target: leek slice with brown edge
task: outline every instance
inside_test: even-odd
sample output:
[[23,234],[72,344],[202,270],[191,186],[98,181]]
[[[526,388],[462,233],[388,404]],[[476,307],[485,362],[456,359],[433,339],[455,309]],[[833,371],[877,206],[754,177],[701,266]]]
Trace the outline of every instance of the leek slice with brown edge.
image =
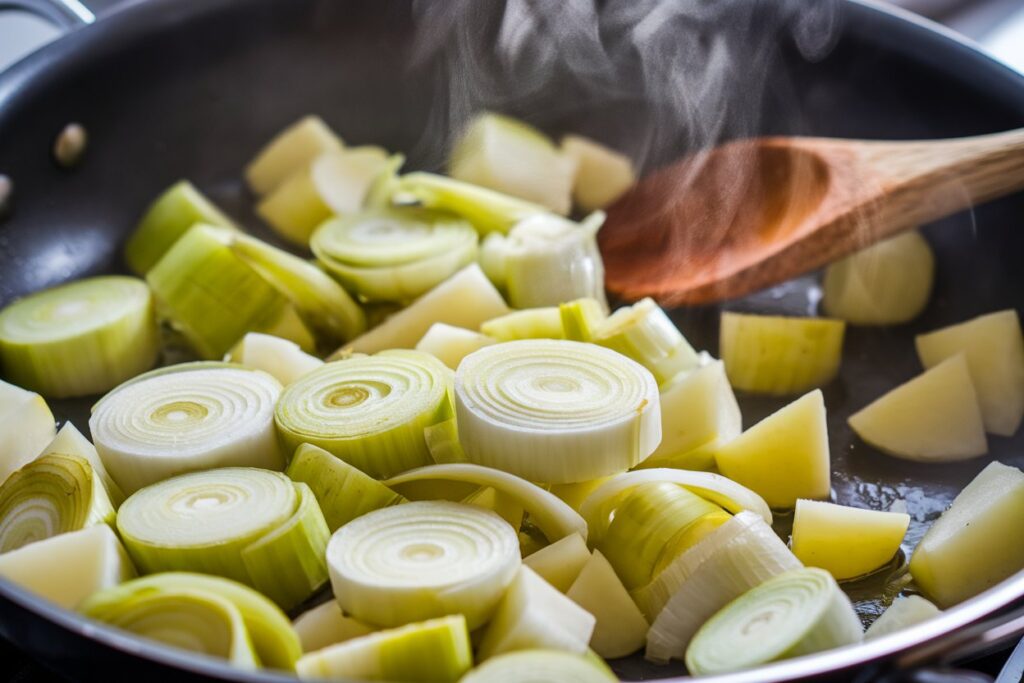
[[124,276],[101,276],[76,281],[29,295],[10,304],[0,311],[0,364],[6,377],[18,385],[54,398],[81,396],[105,392],[125,380],[151,368],[156,361],[159,350],[159,340],[151,292],[144,281]]
[[540,681],[557,681],[561,683],[613,683],[619,680],[615,675],[598,656],[580,655],[554,650],[534,649],[514,652],[491,658],[460,679],[460,683],[536,683]]
[[374,628],[356,619],[344,615],[339,604],[334,599],[308,610],[295,619],[293,626],[301,641],[303,652],[310,653],[328,646],[348,641],[372,633]]
[[35,458],[55,436],[55,419],[43,396],[0,380],[0,433],[3,437],[0,441],[0,484],[4,481],[15,471]]
[[271,191],[287,178],[307,165],[322,154],[343,149],[343,142],[319,116],[307,115],[280,131],[265,145],[245,168],[244,175],[249,187],[259,196]]

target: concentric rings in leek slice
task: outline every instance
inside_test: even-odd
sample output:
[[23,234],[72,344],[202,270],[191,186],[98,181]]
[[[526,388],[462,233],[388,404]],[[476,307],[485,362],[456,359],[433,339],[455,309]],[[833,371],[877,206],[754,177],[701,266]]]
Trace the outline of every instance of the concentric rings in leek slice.
[[651,373],[637,363],[613,351],[590,344],[563,340],[523,340],[487,346],[467,356],[456,371],[455,394],[459,439],[470,462],[501,469],[535,482],[564,483],[584,481],[626,470],[642,461],[653,451],[662,437],[657,385]]
[[335,596],[345,612],[367,623],[388,627],[453,614],[463,614],[470,629],[487,623],[521,564],[517,532],[497,514],[474,506],[444,501],[419,501],[377,510],[350,522],[335,533],[327,547],[327,560]]
[[698,367],[700,361],[697,353],[663,310],[651,298],[645,298],[631,306],[618,309],[593,330],[590,341],[614,350],[635,360],[651,371],[660,385],[684,371]]
[[244,466],[283,469],[284,460],[277,442],[273,421],[274,407],[281,391],[280,383],[266,373],[232,364],[185,364],[162,369],[123,384],[105,397],[95,407],[89,423],[96,447],[111,476],[128,493],[178,474],[217,467]]
[[560,683],[613,683],[619,680],[600,658],[553,650],[532,649],[513,652],[491,658],[461,679],[459,683],[536,683],[540,681],[556,681]]
[[21,386],[54,398],[80,396],[104,392],[125,380],[149,369],[155,363],[159,349],[158,333],[151,294],[145,283],[135,278],[120,276],[103,276],[81,280],[30,295],[9,305],[0,312],[0,359],[5,377]]
[[328,363],[287,387],[277,404],[275,418],[280,437],[287,450],[292,451],[304,442],[317,445],[373,477],[380,478],[433,462],[424,437],[424,428],[451,417],[448,389],[450,370],[430,354],[408,349]]

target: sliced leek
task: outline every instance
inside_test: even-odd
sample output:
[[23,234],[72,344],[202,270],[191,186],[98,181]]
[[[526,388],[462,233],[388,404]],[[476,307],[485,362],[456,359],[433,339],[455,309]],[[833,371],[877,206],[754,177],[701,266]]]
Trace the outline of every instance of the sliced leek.
[[420,296],[475,260],[477,251],[477,234],[469,223],[453,214],[419,208],[391,208],[370,210],[333,219],[320,226],[313,235],[310,245],[319,262],[346,287],[367,300],[386,301],[407,301]]
[[293,626],[301,642],[303,652],[310,653],[328,646],[348,641],[372,633],[375,629],[353,618],[344,615],[339,604],[333,599],[303,613],[294,621]]
[[230,364],[215,366],[198,364],[171,367],[126,383],[105,396],[95,407],[89,423],[97,450],[113,478],[127,494],[181,473],[227,466],[249,466],[283,470],[284,459],[277,442],[273,420],[274,406],[281,392],[281,384],[264,372]]
[[938,616],[942,612],[935,605],[924,598],[916,595],[912,595],[905,597],[898,597],[893,602],[871,625],[866,631],[864,635],[865,640],[881,637],[896,632]]
[[303,351],[296,343],[270,335],[260,333],[250,332],[233,348],[230,354],[230,360],[251,368],[263,371],[275,378],[285,387],[323,365],[322,360]]
[[392,626],[453,614],[463,614],[470,629],[487,623],[520,566],[519,545],[516,530],[496,514],[477,507],[444,501],[421,501],[377,510],[346,524],[334,534],[327,549],[327,558],[335,597],[345,612],[368,623],[381,626]]
[[448,397],[449,371],[440,361],[426,353],[408,350],[384,352],[375,356],[355,358],[326,364],[286,388],[277,404],[275,418],[280,438],[286,449],[292,451],[304,442],[317,445],[373,477],[381,478],[433,462],[424,437],[424,428],[450,417],[451,408]]
[[369,681],[402,681],[408,683],[456,683],[472,665],[472,652],[465,619],[460,614],[408,625],[395,629],[374,633],[331,646],[304,656],[295,667],[300,678],[305,680],[346,679]]
[[328,579],[323,556],[329,533],[315,500],[304,484],[295,484],[281,473],[251,468],[225,468],[177,476],[140,490],[124,501],[117,518],[117,528],[136,566],[144,573],[179,570],[202,572],[226,577],[257,589],[288,609],[315,592]]
[[432,354],[450,368],[454,370],[465,356],[482,347],[495,343],[495,339],[484,334],[442,323],[434,323],[415,345],[415,349]]
[[698,355],[664,311],[651,298],[646,298],[631,306],[618,309],[594,330],[590,341],[614,350],[635,360],[651,371],[660,385],[675,377],[681,372],[697,368],[699,361]]
[[492,658],[460,679],[460,683],[535,683],[547,681],[557,681],[561,683],[613,683],[619,680],[611,670],[597,657],[585,656],[554,650],[534,649],[508,653]]
[[49,454],[32,461],[11,475],[0,487],[0,554],[64,533],[100,524],[113,524],[115,511],[103,486],[86,459],[73,455]]
[[55,419],[45,400],[41,396],[0,380],[0,484],[4,481],[15,471],[36,457],[49,441],[55,438]]
[[313,115],[308,115],[290,125],[281,131],[259,151],[257,155],[246,167],[244,173],[246,181],[254,192],[261,195],[270,192],[289,176],[307,165],[323,153],[336,151],[343,148],[343,143],[320,117]]
[[511,341],[525,339],[565,339],[559,307],[543,307],[515,311],[487,321],[481,324],[480,329],[482,333],[500,341]]
[[616,574],[613,568],[599,551],[595,551],[592,556],[568,591],[567,596],[593,615],[596,620],[595,629],[590,642],[591,647],[599,656],[610,659],[627,656],[639,650],[644,644],[648,627],[648,623]]
[[576,533],[586,539],[587,527],[582,517],[555,496],[529,481],[504,471],[467,463],[454,463],[429,466],[403,473],[384,482],[401,493],[404,487],[416,482],[433,481],[467,482],[480,486],[491,487],[519,503],[529,515],[531,521],[552,542]]
[[368,476],[358,469],[320,448],[309,444],[302,444],[297,450],[285,473],[292,479],[309,485],[319,504],[329,529],[332,533],[352,520],[369,512],[403,502],[404,498],[380,482]]
[[583,568],[591,558],[591,554],[582,535],[572,534],[540,549],[524,558],[523,563],[558,590],[564,593],[570,588]]
[[429,427],[424,430],[425,439],[433,461],[437,464],[449,464],[466,463],[468,460],[459,442],[457,424],[455,418],[450,418]]
[[125,260],[130,269],[143,277],[193,224],[200,223],[233,229],[234,224],[228,217],[188,181],[184,180],[176,183],[162,193],[149,207],[125,246]]
[[561,139],[561,152],[576,162],[576,171],[573,184],[573,198],[576,205],[584,211],[591,211],[607,207],[626,192],[636,180],[636,175],[631,161],[628,157],[585,137],[574,135],[568,135]]
[[571,340],[588,342],[592,341],[596,330],[606,319],[606,306],[603,302],[591,297],[585,297],[567,302],[561,303],[559,309],[564,337]]
[[827,572],[812,567],[791,571],[772,578],[733,601],[703,625],[686,649],[687,670],[696,675],[715,674],[747,669],[771,662],[857,643],[862,639],[862,628],[849,600]]
[[80,280],[30,295],[6,306],[0,314],[0,364],[6,377],[16,384],[54,398],[81,396],[104,392],[125,380],[149,369],[155,363],[159,350],[158,333],[151,294],[145,283],[135,278],[120,276],[103,276]]
[[102,524],[58,535],[0,555],[0,575],[67,609],[73,609],[83,600],[95,592],[114,586],[134,576],[135,570],[116,535],[108,525]]
[[66,422],[57,433],[53,440],[41,450],[40,455],[59,454],[79,456],[87,460],[95,473],[103,484],[115,508],[123,502],[125,495],[121,489],[108,473],[96,449],[90,441],[84,437],[76,427],[70,422]]
[[460,442],[470,462],[509,471],[531,481],[558,483],[584,481],[628,469],[645,459],[656,447],[661,437],[660,414],[656,381],[647,370],[635,362],[612,351],[589,344],[562,340],[522,340],[485,347],[465,358],[456,372],[455,397]]

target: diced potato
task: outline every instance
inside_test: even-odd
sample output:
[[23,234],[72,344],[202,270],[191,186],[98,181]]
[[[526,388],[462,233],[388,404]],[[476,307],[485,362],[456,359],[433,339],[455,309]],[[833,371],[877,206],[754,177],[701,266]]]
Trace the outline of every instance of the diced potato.
[[258,195],[264,195],[275,189],[287,178],[308,165],[323,153],[342,149],[344,144],[319,116],[309,115],[292,124],[280,132],[268,143],[264,146],[244,171],[245,178],[251,189]]
[[245,335],[229,355],[230,360],[268,373],[286,386],[324,364],[322,360],[304,352],[295,342],[270,335],[252,332]]
[[792,552],[807,566],[819,567],[830,572],[835,579],[840,581],[865,575],[887,564],[897,554],[909,524],[909,514],[863,509],[810,500],[798,500],[796,507],[792,536]]
[[8,476],[38,456],[42,450],[56,435],[55,419],[44,399],[40,395],[0,380],[0,483],[6,480]]
[[550,485],[550,492],[558,497],[575,510],[579,512],[583,503],[587,497],[610,477],[602,477],[583,482],[564,484],[554,484]]
[[742,391],[774,395],[798,394],[826,384],[836,377],[840,366],[845,326],[845,322],[827,319],[769,316],[726,312],[722,314],[720,334],[720,354],[733,387]]
[[897,387],[851,416],[848,421],[852,429],[866,442],[888,454],[908,460],[942,462],[968,459],[984,454],[988,449],[980,410],[965,358],[962,354],[947,360],[906,383]]
[[949,509],[936,520],[915,549],[910,562],[910,571],[918,587],[940,607],[947,608],[982,592],[1024,568],[1024,492],[1024,474],[1018,469],[993,461],[956,497]]
[[632,654],[644,645],[649,625],[611,566],[601,553],[595,550],[593,554],[567,592],[567,596],[594,616],[597,620],[589,646],[600,656],[608,659],[622,657]]
[[905,597],[897,598],[875,621],[865,632],[864,639],[868,640],[890,634],[928,620],[942,613],[935,605],[921,596],[912,595]]
[[576,162],[576,173],[573,186],[573,198],[578,207],[587,212],[607,207],[626,192],[637,181],[632,162],[628,157],[585,137],[574,135],[566,135],[561,142],[561,151]]
[[335,644],[343,642],[372,633],[374,628],[343,614],[340,605],[333,599],[328,602],[308,610],[295,619],[293,626],[300,639],[303,652],[313,652]]
[[820,390],[815,390],[769,416],[717,450],[715,454],[716,463],[722,474],[755,491],[773,508],[793,508],[799,498],[826,499],[830,494],[830,456],[824,400]]
[[560,591],[565,593],[577,578],[580,572],[590,559],[591,555],[586,543],[579,534],[571,534],[525,557],[523,563],[535,571],[538,575]]
[[416,345],[416,349],[432,354],[450,368],[455,369],[464,357],[482,347],[496,343],[496,340],[486,335],[470,330],[441,323],[434,323]]
[[1012,436],[1018,429],[1024,416],[1024,340],[1017,311],[1010,309],[979,317],[917,337],[916,342],[918,353],[924,366],[929,369],[960,352],[965,355],[969,372],[978,398],[986,431],[1003,436]]

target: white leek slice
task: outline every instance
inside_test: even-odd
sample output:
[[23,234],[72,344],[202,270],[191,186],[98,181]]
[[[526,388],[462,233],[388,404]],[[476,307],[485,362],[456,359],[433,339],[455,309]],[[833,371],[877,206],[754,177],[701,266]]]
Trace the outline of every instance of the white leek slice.
[[958,353],[964,353],[973,385],[976,391],[986,431],[1003,436],[1014,436],[1024,417],[1024,336],[1016,310],[1008,309],[979,317],[916,337],[917,351],[924,367],[930,369]]
[[755,491],[773,508],[782,509],[794,507],[798,498],[827,499],[830,494],[831,469],[825,405],[821,390],[815,390],[775,412],[716,450],[715,457],[719,472]]
[[597,622],[590,642],[591,648],[599,655],[607,659],[627,656],[638,650],[644,645],[648,628],[648,623],[607,560],[600,552],[596,550],[568,591],[567,596],[594,616]]
[[631,594],[651,624],[645,656],[650,661],[664,663],[673,658],[681,659],[690,640],[705,621],[732,600],[773,576],[802,567],[800,563],[764,520],[749,512],[742,512],[707,536],[698,544],[678,557],[649,585]]
[[550,214],[531,216],[516,224],[507,235],[490,235],[482,245],[481,258],[488,276],[508,293],[508,301],[512,306],[523,309],[552,306],[583,297],[594,298],[606,306],[603,262],[596,244],[596,233],[604,222],[605,214],[597,212],[578,223]]
[[1024,536],[1024,473],[1019,469],[997,462],[991,462],[957,496],[950,507],[932,525],[916,547],[910,562],[910,573],[924,594],[941,607],[947,608],[990,588],[1024,568],[1024,544],[1016,541]]
[[982,414],[965,355],[957,354],[887,393],[851,416],[847,422],[861,439],[888,454],[904,459],[923,462],[945,462],[969,459],[986,453],[988,449]]
[[572,534],[540,549],[524,558],[523,563],[534,571],[542,578],[563,593],[567,592],[583,568],[591,558],[591,554],[582,535]]
[[531,126],[509,117],[487,112],[479,115],[471,121],[452,149],[449,170],[452,177],[543,205],[564,216],[571,209],[571,194],[576,168],[575,158],[561,154],[549,138]]
[[814,568],[802,568],[785,573],[769,580],[733,601],[708,621],[694,637],[686,651],[686,666],[693,675],[717,674],[747,669],[771,662],[858,643],[862,638],[862,628],[850,601],[827,572]]
[[914,595],[903,597],[897,597],[893,602],[871,625],[866,631],[864,635],[865,640],[881,637],[910,627],[928,620],[942,613],[940,609],[923,597]]
[[51,454],[37,458],[14,473],[0,487],[0,554],[68,532],[100,524],[113,524],[115,511],[103,486],[86,459],[73,455]]
[[456,371],[455,398],[459,439],[469,461],[511,472],[531,481],[558,483],[584,481],[628,469],[645,459],[662,439],[657,384],[647,369],[620,354],[591,344],[562,340],[524,340],[487,346],[466,357]]
[[402,350],[326,364],[285,389],[277,404],[275,418],[280,438],[286,449],[292,451],[304,442],[317,445],[373,477],[385,477],[433,462],[424,437],[424,428],[451,417],[448,390],[450,370],[430,354],[409,350]]
[[604,208],[611,204],[626,192],[635,183],[636,175],[631,161],[628,157],[590,139],[576,135],[567,135],[561,139],[561,151],[576,162],[576,170],[573,186],[573,198],[577,206],[584,211],[591,211]]
[[368,353],[395,348],[412,348],[434,323],[443,323],[469,329],[477,329],[482,322],[508,313],[509,309],[498,292],[476,264],[472,264],[448,278],[401,311],[391,316],[379,325],[356,339],[346,347],[356,352]]
[[397,475],[384,483],[401,492],[404,485],[422,481],[443,481],[466,482],[482,486],[489,486],[512,498],[521,505],[529,515],[531,522],[543,532],[549,541],[553,542],[573,534],[579,534],[585,539],[587,535],[587,526],[583,518],[557,497],[527,480],[502,470],[466,463],[453,463],[423,467]]
[[482,333],[500,341],[511,341],[523,339],[561,339],[565,338],[563,330],[561,313],[558,307],[543,307],[515,311],[487,321],[480,325],[480,329]]
[[533,683],[555,681],[562,683],[614,683],[619,680],[599,657],[585,656],[553,650],[537,649],[513,652],[492,658],[470,672],[460,680],[460,683]]
[[115,508],[121,504],[125,498],[123,491],[110,476],[102,462],[96,449],[90,441],[84,437],[76,427],[70,422],[66,422],[57,433],[54,439],[41,451],[40,455],[58,454],[73,455],[81,457],[87,460],[95,473],[102,482]]
[[309,485],[320,506],[329,529],[333,532],[350,521],[374,510],[404,502],[404,498],[380,482],[368,476],[358,469],[313,444],[302,444],[297,450],[285,473],[292,479]]
[[305,612],[295,619],[293,626],[301,641],[303,652],[310,653],[328,646],[348,641],[372,633],[374,628],[358,620],[344,615],[339,604],[333,599]]
[[323,360],[304,352],[295,342],[260,333],[249,332],[230,353],[230,360],[251,368],[263,371],[272,376],[285,386],[290,384],[323,365]]
[[155,362],[159,351],[158,333],[151,294],[144,281],[124,276],[103,276],[80,280],[29,295],[10,304],[0,311],[0,364],[6,377],[16,384],[54,398],[81,396],[104,392],[125,380],[151,368]]
[[478,649],[478,660],[483,661],[506,652],[531,649],[548,649],[580,654],[586,652],[595,626],[595,617],[546,582],[528,567],[521,567],[510,585],[483,636]]
[[89,422],[96,448],[112,477],[129,494],[147,485],[181,473],[226,466],[249,466],[283,470],[284,460],[276,439],[273,417],[274,406],[281,393],[280,382],[265,373],[239,366],[226,365],[221,367],[201,367],[177,372],[159,372],[124,384],[103,398],[95,407]]
[[299,678],[306,680],[322,680],[401,681],[408,683],[455,683],[472,667],[472,652],[465,619],[460,614],[403,626],[399,628],[374,633],[331,646],[304,656],[297,664],[296,668]]
[[478,234],[469,223],[453,214],[420,208],[390,208],[369,210],[333,219],[322,224],[312,236],[310,245],[317,258],[329,272],[350,290],[357,293],[364,299],[376,301],[407,301],[420,296],[476,259]]
[[590,341],[614,350],[635,360],[652,372],[660,385],[684,371],[696,368],[699,363],[698,355],[662,308],[648,297],[631,306],[618,309],[594,330]]
[[453,614],[463,614],[470,629],[484,624],[490,618],[521,564],[517,531],[495,513],[473,506],[443,501],[420,501],[373,511],[345,525],[334,534],[326,550],[334,594],[344,611],[368,623],[380,626],[392,626]]
[[323,153],[336,151],[343,148],[343,143],[320,117],[313,115],[308,115],[290,125],[281,131],[262,148],[257,155],[246,167],[244,173],[246,181],[254,192],[261,195],[270,192],[289,176],[307,165]]
[[244,261],[282,294],[290,300],[304,320],[312,326],[319,336],[334,343],[346,341],[363,332],[366,327],[366,319],[362,310],[345,290],[337,282],[315,265],[275,247],[240,233],[232,234],[230,245],[233,253]]
[[4,481],[15,471],[36,457],[49,441],[55,438],[55,419],[44,398],[37,394],[0,380],[0,484]]
[[897,553],[911,520],[908,514],[855,508],[817,501],[799,500],[796,505],[792,535],[792,548],[795,555],[806,565],[825,569],[840,581],[865,575],[889,563]]
[[429,353],[435,356],[451,369],[456,369],[458,365],[465,356],[482,347],[495,343],[495,339],[484,334],[442,323],[436,323],[431,326],[420,340],[416,344],[415,349]]
[[314,499],[304,484],[295,484],[282,473],[252,468],[224,468],[178,476],[142,489],[126,499],[117,516],[117,528],[128,552],[141,572],[150,573],[176,570],[202,572],[229,578],[260,590],[287,609],[309,596],[328,579],[323,556],[329,532]]
[[597,328],[603,323],[607,316],[606,310],[607,306],[597,299],[590,297],[585,297],[571,301],[560,303],[559,309],[564,337],[571,340],[587,342],[592,341]]
[[135,570],[116,535],[108,525],[103,524],[61,534],[0,555],[0,575],[65,608],[72,609],[91,594],[118,584],[134,576]]

